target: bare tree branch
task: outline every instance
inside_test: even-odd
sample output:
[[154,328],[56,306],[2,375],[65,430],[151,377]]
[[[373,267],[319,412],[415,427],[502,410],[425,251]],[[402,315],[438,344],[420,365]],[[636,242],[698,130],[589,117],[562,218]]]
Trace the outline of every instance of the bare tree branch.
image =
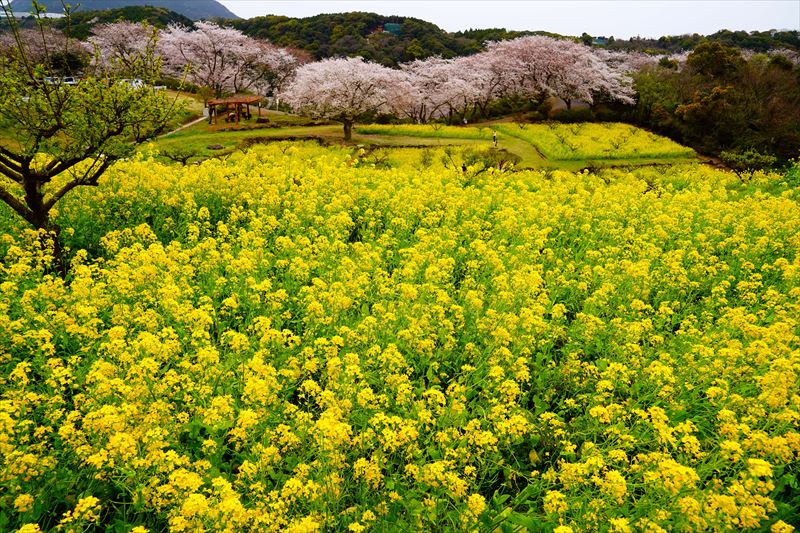
[[33,212],[25,206],[23,202],[4,188],[0,186],[0,199],[10,207],[19,215],[33,225]]

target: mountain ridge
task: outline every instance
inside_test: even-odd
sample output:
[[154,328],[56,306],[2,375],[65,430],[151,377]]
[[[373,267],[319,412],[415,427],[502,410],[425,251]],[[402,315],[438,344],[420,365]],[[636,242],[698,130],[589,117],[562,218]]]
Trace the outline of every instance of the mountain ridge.
[[[146,6],[163,7],[187,17],[193,20],[219,18],[228,19],[236,19],[240,18],[216,0],[81,0],[77,2],[68,2],[78,6],[75,13],[83,12],[116,9],[129,6]],[[38,0],[50,13],[63,13],[63,6],[61,0]],[[32,0],[11,0],[11,9],[15,12],[31,12]]]

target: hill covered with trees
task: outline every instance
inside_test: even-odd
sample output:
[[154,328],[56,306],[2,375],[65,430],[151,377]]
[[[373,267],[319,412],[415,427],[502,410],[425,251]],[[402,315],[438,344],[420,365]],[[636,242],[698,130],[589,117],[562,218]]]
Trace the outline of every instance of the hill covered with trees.
[[474,39],[462,38],[448,33],[431,23],[419,19],[360,12],[324,14],[306,18],[295,18],[271,15],[233,22],[236,28],[253,37],[267,39],[280,46],[288,46],[305,50],[318,59],[336,56],[358,56],[389,66],[434,55],[453,57],[477,52],[481,46]]
[[[287,46],[307,51],[317,59],[340,56],[357,56],[389,66],[395,66],[400,63],[435,56],[447,58],[473,54],[483,49],[486,42],[505,40],[527,35],[544,35],[556,37],[560,35],[543,31],[510,31],[503,28],[475,29],[451,33],[421,19],[362,12],[323,14],[305,18],[295,18],[273,15],[233,21],[234,27],[253,37],[267,39],[280,46]],[[666,36],[654,39],[636,37],[626,40],[610,37],[594,38],[586,34],[574,38],[588,44],[598,45],[612,50],[647,52],[657,54],[674,53],[691,50],[705,40],[758,52],[781,48],[800,49],[800,31],[776,31],[754,32],[722,30],[708,36],[698,35]]]
[[734,47],[757,52],[766,52],[773,49],[786,48],[800,50],[800,31],[741,31],[721,30],[713,34],[706,36],[696,34],[672,36],[663,36],[657,39],[651,39],[636,37],[626,40],[615,40],[611,38],[607,45],[610,49],[626,51],[652,51],[670,53],[692,50],[705,41],[717,42],[725,46]]
[[401,63],[436,56],[449,58],[474,54],[483,49],[486,42],[509,39],[527,35],[556,35],[551,33],[535,31],[509,31],[503,28],[484,29],[450,33],[429,22],[415,18],[396,16],[388,16],[364,12],[322,14],[305,18],[295,18],[271,15],[232,22],[234,27],[253,37],[271,40],[275,45],[305,50],[317,59],[341,56],[358,56],[388,66],[396,66]]
[[65,31],[69,25],[69,32],[72,37],[84,40],[90,35],[93,27],[102,24],[120,21],[127,21],[137,23],[145,22],[151,26],[162,29],[171,24],[178,24],[189,27],[193,24],[192,19],[163,7],[143,6],[126,6],[126,7],[110,9],[99,11],[78,11],[72,15],[69,23],[64,19],[54,20],[54,26]]

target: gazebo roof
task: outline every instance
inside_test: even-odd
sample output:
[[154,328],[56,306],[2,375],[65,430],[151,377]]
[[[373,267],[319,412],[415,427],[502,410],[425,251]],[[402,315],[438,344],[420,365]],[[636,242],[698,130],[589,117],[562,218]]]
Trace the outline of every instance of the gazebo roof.
[[213,105],[230,104],[254,104],[262,100],[262,97],[258,96],[246,95],[242,95],[238,96],[234,96],[226,98],[213,99],[209,99],[207,102],[209,106]]

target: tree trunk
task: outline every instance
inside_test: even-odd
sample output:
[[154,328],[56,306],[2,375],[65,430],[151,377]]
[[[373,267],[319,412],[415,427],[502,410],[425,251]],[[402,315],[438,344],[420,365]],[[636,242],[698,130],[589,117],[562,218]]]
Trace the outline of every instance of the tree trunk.
[[350,141],[352,137],[352,133],[353,121],[349,120],[343,120],[344,132],[344,140],[346,141]]
[[487,118],[487,110],[489,103],[488,101],[484,102],[481,102],[478,104],[480,108],[480,114],[483,119]]
[[66,259],[65,252],[61,239],[61,227],[50,222],[47,228],[38,228],[46,232],[41,237],[41,243],[45,249],[52,248],[53,261],[47,271],[58,275],[62,278],[66,276],[69,270],[69,266]]
[[64,250],[60,238],[61,228],[50,219],[49,211],[44,204],[44,187],[43,182],[37,179],[28,177],[24,180],[25,202],[30,210],[30,214],[27,218],[29,223],[42,233],[40,240],[41,244],[44,249],[52,248],[53,256],[53,262],[48,271],[59,275],[63,277],[67,274],[68,268],[64,254]]
[[572,100],[570,99],[564,99],[565,105],[566,103],[566,108],[567,110],[571,110]]

